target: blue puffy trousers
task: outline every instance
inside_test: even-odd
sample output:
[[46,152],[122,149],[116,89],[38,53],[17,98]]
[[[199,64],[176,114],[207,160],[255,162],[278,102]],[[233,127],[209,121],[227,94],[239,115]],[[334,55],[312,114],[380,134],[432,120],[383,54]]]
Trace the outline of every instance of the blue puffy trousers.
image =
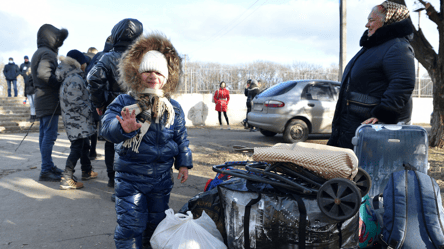
[[169,207],[168,205],[171,191],[173,187],[173,180],[170,170],[161,175],[156,177],[144,176],[121,172],[115,172],[115,189],[116,199],[115,204],[117,216],[117,225],[114,236],[115,244],[117,249],[136,248],[144,248],[143,244],[147,245],[156,227],[166,216],[165,212]]

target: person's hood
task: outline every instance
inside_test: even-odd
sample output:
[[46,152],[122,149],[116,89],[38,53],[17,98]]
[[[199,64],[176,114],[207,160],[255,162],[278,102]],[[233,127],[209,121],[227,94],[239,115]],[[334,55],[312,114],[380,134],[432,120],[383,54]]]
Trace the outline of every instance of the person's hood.
[[378,28],[372,36],[368,37],[368,30],[366,30],[360,40],[360,46],[368,48],[376,46],[384,43],[392,39],[399,38],[406,38],[411,41],[413,33],[413,28],[408,18],[399,22],[397,22],[387,25]]
[[107,39],[104,46],[103,52],[109,52],[113,47],[113,45],[112,36],[110,35]]
[[127,47],[130,45],[142,34],[143,30],[143,26],[141,22],[136,19],[126,18],[128,19],[124,19],[118,23],[114,26],[111,32],[111,36],[113,43],[113,47]]
[[58,66],[55,73],[58,81],[63,81],[69,74],[76,73],[80,74],[83,77],[84,72],[81,70],[81,66],[79,62],[76,60],[68,56],[59,56],[59,60],[61,61]]
[[182,60],[177,51],[169,40],[161,33],[152,33],[145,36],[141,36],[123,55],[118,68],[120,75],[121,75],[119,83],[122,89],[128,91],[132,91],[136,93],[143,91],[146,88],[142,86],[141,74],[139,72],[139,67],[143,57],[148,51],[156,50],[164,54],[168,63],[168,78],[166,83],[162,89],[166,96],[174,92],[179,84],[180,75],[182,72]]
[[38,31],[37,36],[37,44],[38,48],[43,47],[47,47],[49,48],[55,52],[57,52],[58,48],[62,46],[65,39],[67,38],[68,34],[68,30],[66,29],[59,29],[50,24],[43,24]]

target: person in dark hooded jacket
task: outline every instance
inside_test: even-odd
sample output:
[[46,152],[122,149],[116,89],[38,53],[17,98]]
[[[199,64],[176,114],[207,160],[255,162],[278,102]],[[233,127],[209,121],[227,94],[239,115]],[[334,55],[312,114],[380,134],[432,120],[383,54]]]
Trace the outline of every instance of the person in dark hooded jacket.
[[5,77],[7,82],[8,92],[8,97],[12,97],[11,94],[11,89],[13,86],[14,92],[14,97],[17,97],[17,76],[20,75],[20,71],[19,67],[15,64],[12,57],[10,58],[9,59],[9,63],[5,65],[3,69],[3,73]]
[[94,67],[104,54],[105,54],[110,51],[113,47],[112,37],[111,35],[107,37],[104,47],[103,51],[96,53],[91,60],[88,65],[85,72],[88,74],[90,70]]
[[256,131],[255,127],[252,126],[248,124],[248,114],[251,110],[252,104],[252,102],[254,98],[259,92],[259,90],[258,81],[250,79],[247,82],[247,88],[246,86],[244,93],[246,97],[247,95],[247,103],[246,101],[247,108],[247,112],[245,121],[245,125],[246,129],[248,127],[250,128],[250,132],[254,132]]
[[357,128],[362,124],[373,124],[378,123],[395,124],[399,122],[410,123],[412,110],[412,94],[415,84],[414,51],[409,42],[414,29],[406,18],[410,15],[408,9],[403,5],[387,1],[380,5],[373,7],[368,19],[367,28],[360,41],[362,48],[350,61],[344,71],[338,100],[332,124],[332,133],[327,145],[353,149],[352,139]]
[[154,33],[137,40],[123,56],[119,65],[120,81],[122,88],[126,90],[128,94],[121,94],[109,105],[102,119],[102,135],[108,140],[116,144],[115,183],[117,222],[114,237],[116,248],[150,248],[149,240],[158,224],[165,218],[171,191],[173,187],[172,170],[173,165],[179,172],[178,177],[183,184],[188,178],[188,169],[192,168],[192,154],[189,148],[189,142],[185,125],[185,115],[179,103],[169,97],[178,88],[181,70],[181,59],[171,42],[162,34]]
[[58,125],[59,117],[61,113],[59,101],[59,90],[61,83],[57,79],[55,72],[58,65],[57,58],[58,50],[63,44],[68,35],[67,29],[59,29],[49,24],[44,24],[39,29],[37,35],[37,43],[38,49],[33,55],[31,61],[31,71],[33,82],[35,89],[35,101],[36,117],[40,119],[39,139],[39,143],[42,161],[40,177],[39,178],[40,181],[60,181],[63,171],[55,166],[52,159],[52,152],[53,146],[57,137]]
[[[108,105],[119,95],[123,93],[123,92],[118,83],[119,79],[119,75],[117,69],[122,55],[128,48],[143,32],[143,27],[142,23],[135,19],[126,18],[122,20],[114,26],[111,32],[111,39],[113,42],[113,47],[109,52],[104,54],[93,68],[89,72],[87,77],[88,87],[91,100],[99,115],[101,116]],[[105,141],[105,162],[109,179],[108,184],[109,187],[114,187],[114,172],[113,168],[114,158],[114,144],[108,141]]]
[[[96,53],[92,59],[91,60],[86,69],[86,75],[88,74],[90,70],[94,67],[104,54],[108,52],[112,49],[113,45],[112,41],[112,37],[110,34],[106,40],[105,45],[103,51]],[[95,160],[100,154],[97,153],[96,149],[97,141],[99,140],[103,141],[104,139],[96,132],[95,134],[90,137],[90,144],[91,146],[89,156],[90,160]],[[100,118],[101,118],[97,112],[94,112],[93,116],[96,123],[96,126],[100,129],[101,124],[100,122]]]

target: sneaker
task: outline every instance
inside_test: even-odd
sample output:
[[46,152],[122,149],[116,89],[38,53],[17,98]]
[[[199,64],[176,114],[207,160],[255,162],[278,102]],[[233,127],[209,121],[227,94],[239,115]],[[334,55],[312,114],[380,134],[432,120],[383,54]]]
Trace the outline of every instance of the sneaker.
[[84,180],[87,180],[97,178],[98,174],[98,173],[93,171],[92,169],[90,172],[88,172],[82,171],[82,178],[80,179]]
[[51,171],[49,172],[40,173],[39,180],[40,181],[45,181],[56,182],[61,180],[61,175],[55,173]]
[[114,179],[109,179],[108,182],[107,186],[111,188],[114,188]]
[[115,198],[116,198],[115,194],[112,194],[111,199],[112,202],[115,202]]
[[221,124],[220,126],[220,130],[223,130],[223,126]]
[[74,189],[78,189],[83,188],[83,183],[75,181],[74,179],[67,179],[63,177],[61,178],[60,189],[65,190]]
[[63,173],[64,173],[64,171],[60,169],[55,166],[51,169],[53,173],[60,175]]
[[231,130],[231,128],[229,124],[227,129],[230,130]]

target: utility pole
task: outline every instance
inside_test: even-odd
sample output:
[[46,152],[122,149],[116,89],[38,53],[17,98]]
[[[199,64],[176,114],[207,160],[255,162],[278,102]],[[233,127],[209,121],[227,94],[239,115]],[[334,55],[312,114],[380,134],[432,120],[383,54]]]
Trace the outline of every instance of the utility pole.
[[339,66],[338,81],[342,81],[342,75],[345,68],[346,56],[346,5],[346,0],[340,0],[340,47],[339,62]]
[[[417,88],[418,92],[418,98],[422,97],[421,96],[421,87],[420,70],[420,63],[417,59],[417,80],[418,84]],[[424,8],[420,8],[413,11],[418,13],[418,30],[420,30],[420,23],[421,11],[426,9]]]
[[187,56],[188,55],[184,54],[184,61],[183,59],[184,63],[183,61],[184,74],[185,78],[184,76],[185,91],[185,95],[187,92],[187,82],[188,74],[186,68]]

